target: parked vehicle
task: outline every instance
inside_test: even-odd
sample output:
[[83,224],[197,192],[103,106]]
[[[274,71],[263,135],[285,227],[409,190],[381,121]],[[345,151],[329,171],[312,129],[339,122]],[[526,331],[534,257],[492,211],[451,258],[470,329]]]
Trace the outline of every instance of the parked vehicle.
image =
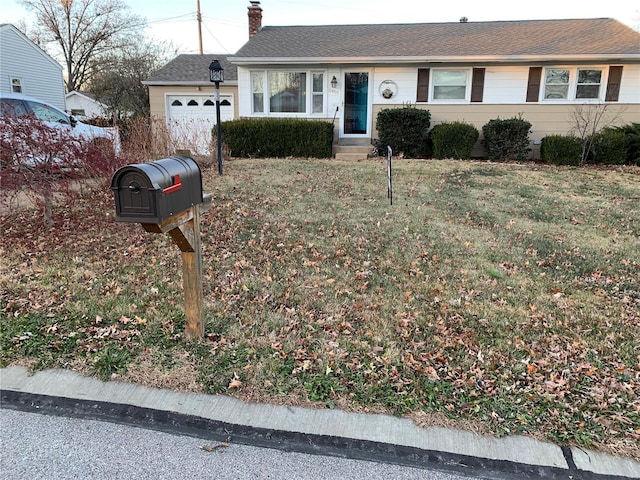
[[0,115],[4,121],[15,122],[13,121],[24,122],[32,118],[41,121],[47,126],[64,129],[75,139],[94,142],[103,142],[107,145],[112,147],[114,155],[120,153],[120,138],[117,128],[104,128],[83,123],[59,109],[47,103],[37,99],[19,94],[7,93],[0,93]]

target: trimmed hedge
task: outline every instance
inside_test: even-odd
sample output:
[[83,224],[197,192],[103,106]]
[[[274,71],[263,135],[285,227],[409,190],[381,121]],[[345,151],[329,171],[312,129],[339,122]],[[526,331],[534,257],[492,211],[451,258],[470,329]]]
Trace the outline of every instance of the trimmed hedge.
[[529,135],[531,131],[531,123],[521,118],[516,117],[509,119],[493,119],[483,126],[482,129],[484,139],[483,141],[488,158],[494,161],[525,160],[529,151]]
[[591,139],[591,151],[588,159],[589,163],[610,165],[625,164],[627,160],[627,152],[629,141],[626,134],[624,132],[606,128],[593,135]]
[[479,132],[475,126],[462,122],[457,121],[449,123],[447,122],[434,126],[430,133],[430,137],[433,147],[433,157],[440,159],[450,158],[457,159],[467,159],[471,157],[471,153],[474,146],[479,137]]
[[379,138],[376,142],[376,146],[381,154],[387,151],[386,147],[390,145],[395,156],[401,153],[407,158],[423,158],[427,156],[427,141],[431,115],[429,111],[412,107],[402,107],[404,108],[384,109],[378,113],[376,123]]
[[[333,127],[330,122],[322,121],[312,121],[300,119],[280,118],[269,118],[265,119],[242,119],[225,122],[221,124],[223,142],[229,150],[230,157],[283,157],[328,158],[332,156]],[[216,139],[216,127],[213,127],[213,138]]]
[[580,165],[582,149],[582,143],[581,139],[575,136],[565,135],[549,135],[542,139],[540,148],[541,160],[546,163],[557,165],[571,165],[576,166]]
[[606,128],[605,130],[611,130],[624,133],[626,135],[628,144],[627,148],[626,163],[632,165],[636,165],[640,166],[640,123],[631,123],[626,125]]

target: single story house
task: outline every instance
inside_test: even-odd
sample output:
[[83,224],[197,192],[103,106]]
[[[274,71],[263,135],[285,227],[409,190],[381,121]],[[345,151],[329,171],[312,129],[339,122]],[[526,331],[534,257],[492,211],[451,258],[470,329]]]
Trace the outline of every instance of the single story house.
[[[250,37],[247,44],[226,60],[237,66],[237,108],[239,117],[291,117],[334,121],[336,152],[345,152],[345,145],[368,145],[377,136],[375,120],[379,110],[407,105],[430,110],[432,126],[441,122],[462,121],[473,124],[480,130],[491,119],[521,116],[533,124],[531,137],[534,149],[547,134],[567,134],[572,128],[572,113],[584,103],[606,104],[608,116],[618,124],[640,121],[640,34],[616,20],[607,18],[583,19],[473,22],[463,18],[460,22],[444,23],[302,26],[262,26],[262,10],[257,0],[248,7]],[[207,76],[204,63],[193,80]]]
[[96,97],[93,93],[84,91],[73,91],[66,94],[66,103],[68,113],[82,121],[95,118],[108,118],[108,106],[96,99]]
[[39,99],[62,110],[66,110],[65,91],[63,76],[63,67],[12,24],[0,24],[0,92],[7,93],[18,93]]
[[189,149],[202,154],[207,151],[212,129],[216,120],[215,93],[215,84],[209,81],[209,65],[217,58],[224,70],[224,81],[220,85],[220,107],[221,121],[232,120],[238,117],[238,87],[236,67],[228,61],[227,55],[211,54],[181,54],[161,68],[143,82],[149,89],[150,113],[152,117],[166,126],[169,139],[175,149]]

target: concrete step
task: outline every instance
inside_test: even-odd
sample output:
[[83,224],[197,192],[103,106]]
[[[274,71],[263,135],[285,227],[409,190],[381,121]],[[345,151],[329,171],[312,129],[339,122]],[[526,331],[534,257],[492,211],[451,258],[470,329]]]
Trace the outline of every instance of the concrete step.
[[339,160],[353,160],[355,161],[360,160],[367,159],[371,153],[372,149],[372,145],[364,146],[358,146],[336,145],[334,148],[334,157]]

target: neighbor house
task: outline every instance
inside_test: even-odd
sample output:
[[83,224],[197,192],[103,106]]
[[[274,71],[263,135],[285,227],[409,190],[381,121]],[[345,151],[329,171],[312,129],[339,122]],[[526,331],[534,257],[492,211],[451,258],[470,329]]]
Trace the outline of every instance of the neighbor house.
[[88,119],[101,118],[109,118],[108,106],[98,100],[93,93],[84,91],[73,91],[66,94],[66,102],[68,113],[83,121]]
[[0,24],[0,93],[18,93],[37,98],[62,110],[66,110],[65,91],[62,66],[33,42],[17,28],[10,24]]
[[203,153],[207,151],[207,144],[211,137],[211,130],[216,120],[215,93],[215,84],[209,81],[209,67],[212,61],[218,59],[224,70],[224,82],[220,84],[220,109],[221,121],[232,120],[238,117],[237,68],[228,61],[226,55],[210,54],[181,54],[157,71],[142,83],[149,87],[150,115],[166,125],[172,146],[176,149],[191,149]]
[[473,124],[480,130],[491,119],[521,116],[532,124],[533,155],[542,137],[551,134],[564,134],[572,130],[575,108],[586,103],[606,105],[608,118],[618,124],[640,121],[640,34],[615,20],[606,18],[588,19],[472,22],[465,19],[452,23],[304,26],[263,26],[260,2],[252,1],[248,9],[250,40],[229,61],[237,66],[238,92],[237,103],[239,117],[294,117],[335,122],[336,152],[345,152],[343,145],[368,144],[377,136],[375,119],[380,110],[408,105],[430,110],[433,125],[443,122],[462,121]]

